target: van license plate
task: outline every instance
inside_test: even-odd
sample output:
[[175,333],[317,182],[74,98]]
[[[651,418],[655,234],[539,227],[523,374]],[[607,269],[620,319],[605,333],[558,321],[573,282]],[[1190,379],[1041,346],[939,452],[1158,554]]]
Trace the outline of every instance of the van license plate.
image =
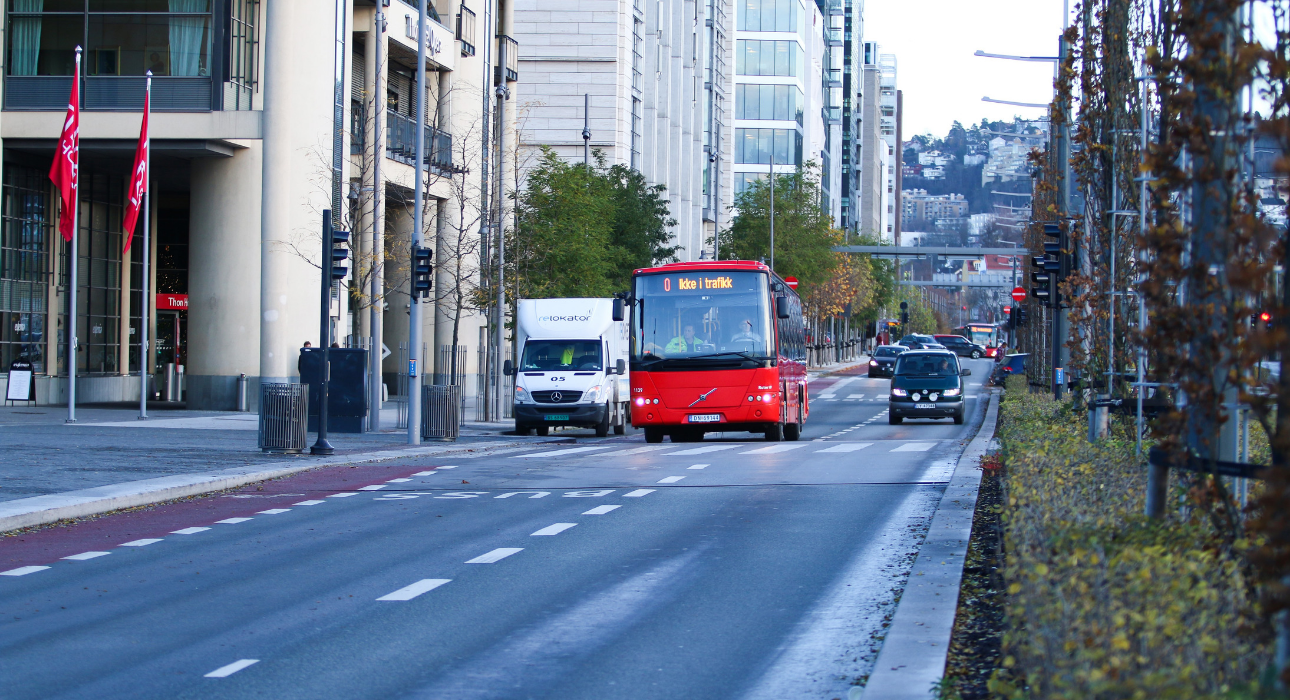
[[705,423],[720,422],[721,418],[720,414],[697,414],[688,416],[688,421],[691,423]]
[[544,416],[545,420],[550,421],[566,421],[570,419],[568,414],[557,415],[553,414],[549,414]]
[[930,403],[918,403],[913,407],[916,409],[932,409],[936,408],[936,404]]

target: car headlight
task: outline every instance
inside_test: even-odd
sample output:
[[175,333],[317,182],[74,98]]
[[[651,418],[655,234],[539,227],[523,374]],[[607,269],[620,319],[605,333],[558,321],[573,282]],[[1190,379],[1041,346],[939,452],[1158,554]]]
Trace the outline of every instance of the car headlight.
[[516,385],[515,390],[515,403],[520,404],[524,404],[533,403],[532,398],[525,388]]
[[877,366],[878,364],[876,360],[871,360],[869,364],[871,365],[869,366]]
[[894,396],[904,397],[908,395],[906,390],[898,388],[891,388],[891,395]]
[[947,389],[942,392],[944,396],[959,396],[961,393],[961,389],[957,388],[953,388],[951,389]]

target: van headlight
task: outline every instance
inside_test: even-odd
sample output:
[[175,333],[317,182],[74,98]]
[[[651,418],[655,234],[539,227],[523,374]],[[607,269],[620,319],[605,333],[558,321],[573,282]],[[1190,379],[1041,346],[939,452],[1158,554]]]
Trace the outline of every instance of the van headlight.
[[524,387],[516,386],[515,389],[515,404],[525,404],[534,403],[529,393]]
[[588,403],[595,403],[600,396],[602,389],[600,385],[594,385],[583,393],[582,401]]
[[894,396],[903,397],[907,396],[907,391],[903,389],[899,388],[891,388],[891,395]]
[[947,389],[942,392],[944,396],[958,396],[962,393],[960,388],[950,388],[952,389]]

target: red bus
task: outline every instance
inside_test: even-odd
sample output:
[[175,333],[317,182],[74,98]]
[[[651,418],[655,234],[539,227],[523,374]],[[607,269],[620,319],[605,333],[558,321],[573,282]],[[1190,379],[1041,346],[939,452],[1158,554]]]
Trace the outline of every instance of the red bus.
[[1002,324],[996,324],[985,322],[970,322],[965,325],[953,329],[953,334],[962,336],[971,342],[986,347],[986,357],[997,358],[1002,356],[1006,339],[1004,335],[1004,329]]
[[670,264],[634,271],[630,301],[632,334],[630,374],[633,425],[643,428],[647,442],[658,443],[667,435],[675,442],[701,441],[705,432],[744,431],[763,433],[767,441],[797,440],[809,412],[806,384],[806,345],[801,300],[792,288],[764,264],[751,261],[713,261]]

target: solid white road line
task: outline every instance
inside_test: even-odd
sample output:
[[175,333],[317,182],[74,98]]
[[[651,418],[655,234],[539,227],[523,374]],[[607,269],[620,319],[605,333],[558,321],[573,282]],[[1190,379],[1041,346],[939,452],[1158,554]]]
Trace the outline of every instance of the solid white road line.
[[212,528],[206,527],[190,527],[175,531],[170,534],[180,534],[189,535],[210,530]]
[[242,659],[217,669],[204,675],[204,677],[213,678],[223,678],[246,668],[258,662],[258,659]]
[[378,490],[386,488],[386,484],[380,484],[378,485],[370,485],[362,487],[358,490],[363,491],[369,491]]
[[584,515],[603,515],[621,507],[620,505],[600,505],[581,514]]
[[581,447],[536,453],[525,454],[512,456],[511,458],[535,458],[558,457],[572,454],[611,449],[615,446],[612,445],[597,446]]
[[403,483],[408,482],[412,480],[411,478],[397,478],[395,479],[390,479],[385,483]]
[[117,546],[128,547],[139,547],[146,546],[163,540],[159,538],[153,538],[151,539],[141,539],[123,543]]
[[551,536],[556,535],[577,525],[577,523],[556,523],[541,529],[535,532],[531,533],[531,536]]
[[471,564],[489,564],[494,563],[519,552],[524,548],[498,548],[470,560],[464,563]]
[[411,600],[427,592],[445,584],[451,581],[450,579],[424,579],[376,599],[378,601],[406,601]]
[[656,483],[665,484],[675,483],[687,478],[684,476],[671,476],[661,479]]
[[307,501],[298,502],[292,505],[297,506],[311,506],[321,504],[326,501],[320,500],[305,500]]
[[327,496],[327,498],[343,498],[353,496],[359,494],[356,492],[345,492],[341,493],[338,493]]
[[710,445],[702,447],[687,449],[676,452],[669,453],[664,456],[672,456],[695,455],[737,448],[747,446],[743,444],[725,444],[721,445]]
[[254,518],[234,517],[235,518],[230,518],[215,522],[218,524],[235,524],[252,520]]
[[263,514],[272,515],[288,512],[292,509],[286,508],[280,508],[276,509],[271,509],[264,511],[260,511],[259,514]]
[[799,442],[798,444],[782,444],[774,445],[758,448],[740,453],[741,455],[754,454],[771,454],[789,451],[795,449],[801,448],[807,445]]
[[840,443],[821,450],[817,450],[817,452],[828,453],[847,453],[859,450],[872,445],[874,443]]
[[91,559],[110,554],[110,552],[102,551],[90,551],[61,558],[68,560],[82,561]]
[[49,569],[49,566],[25,566],[22,567],[2,572],[0,572],[0,575],[7,576],[22,576],[44,570]]
[[687,469],[696,470],[701,470],[711,465],[707,464],[696,464],[689,467]]
[[935,446],[935,443],[907,443],[890,450],[892,452],[918,452],[930,450],[931,448]]
[[624,497],[639,498],[654,492],[654,489],[637,489],[625,494],[624,493]]

